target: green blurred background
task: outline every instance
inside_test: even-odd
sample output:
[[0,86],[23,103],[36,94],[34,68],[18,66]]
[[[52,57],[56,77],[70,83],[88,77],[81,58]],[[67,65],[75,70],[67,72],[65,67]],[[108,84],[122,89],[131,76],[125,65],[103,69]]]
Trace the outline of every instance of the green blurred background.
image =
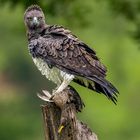
[[38,1],[11,0],[0,0],[0,140],[44,140],[43,124],[40,106],[43,102],[35,94],[43,89],[50,89],[53,85],[43,77],[34,65],[31,58],[28,53],[26,33],[23,20],[24,10],[31,4],[40,4],[44,11],[45,11],[47,24],[59,24],[67,27],[82,40],[97,51],[97,55],[101,58],[102,62],[108,67],[108,74],[107,78],[119,89],[120,93],[118,100],[118,105],[116,106],[111,102],[107,100],[104,95],[97,94],[87,89],[81,87],[73,83],[72,84],[77,90],[85,103],[86,107],[84,108],[83,112],[78,114],[79,119],[87,123],[98,136],[100,140],[140,140],[140,62],[140,53],[139,49],[140,31],[140,0],[88,0],[84,1],[78,0],[42,0]]

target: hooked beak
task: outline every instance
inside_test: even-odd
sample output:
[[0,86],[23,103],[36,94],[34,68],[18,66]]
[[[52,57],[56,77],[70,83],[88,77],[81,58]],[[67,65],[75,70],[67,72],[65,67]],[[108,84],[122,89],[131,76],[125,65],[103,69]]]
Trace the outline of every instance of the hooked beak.
[[39,24],[39,22],[37,18],[38,17],[34,17],[33,20],[33,24],[34,26],[38,26]]

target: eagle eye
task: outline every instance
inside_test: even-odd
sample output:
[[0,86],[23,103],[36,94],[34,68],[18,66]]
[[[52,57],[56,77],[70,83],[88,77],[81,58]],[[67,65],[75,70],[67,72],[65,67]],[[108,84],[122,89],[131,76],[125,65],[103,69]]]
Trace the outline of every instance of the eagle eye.
[[37,18],[39,19],[37,20],[42,20],[44,18],[41,16]]
[[31,21],[33,18],[31,17],[27,17],[27,20]]

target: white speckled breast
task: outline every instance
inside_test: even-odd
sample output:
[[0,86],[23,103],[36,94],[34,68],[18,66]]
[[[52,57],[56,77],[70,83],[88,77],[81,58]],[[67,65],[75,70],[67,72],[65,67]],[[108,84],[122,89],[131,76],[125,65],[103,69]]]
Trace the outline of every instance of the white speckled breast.
[[45,63],[42,59],[38,58],[33,58],[33,60],[38,69],[41,71],[42,75],[45,75],[48,80],[50,80],[56,84],[59,85],[62,83],[63,78],[61,74],[61,72],[58,68],[54,67],[50,69],[46,62]]
[[59,86],[60,84],[61,86],[61,84],[65,79],[65,81],[69,81],[73,80],[74,77],[75,76],[62,71],[55,67],[51,68],[50,69],[46,62],[43,62],[45,61],[39,58],[33,58],[33,60],[38,69],[41,71],[42,75],[45,75],[48,80],[50,80]]

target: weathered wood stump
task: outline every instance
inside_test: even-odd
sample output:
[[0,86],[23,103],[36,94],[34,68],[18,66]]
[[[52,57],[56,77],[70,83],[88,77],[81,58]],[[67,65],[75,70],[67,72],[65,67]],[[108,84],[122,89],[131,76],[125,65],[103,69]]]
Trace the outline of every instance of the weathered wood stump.
[[41,106],[43,115],[44,122],[45,136],[45,140],[98,140],[96,134],[91,131],[90,128],[88,128],[86,124],[83,123],[77,119],[76,114],[77,112],[81,111],[84,106],[84,105],[79,95],[74,88],[73,88],[69,86],[69,87],[62,92],[58,94],[55,95],[52,99],[53,102],[48,102],[44,105]]

